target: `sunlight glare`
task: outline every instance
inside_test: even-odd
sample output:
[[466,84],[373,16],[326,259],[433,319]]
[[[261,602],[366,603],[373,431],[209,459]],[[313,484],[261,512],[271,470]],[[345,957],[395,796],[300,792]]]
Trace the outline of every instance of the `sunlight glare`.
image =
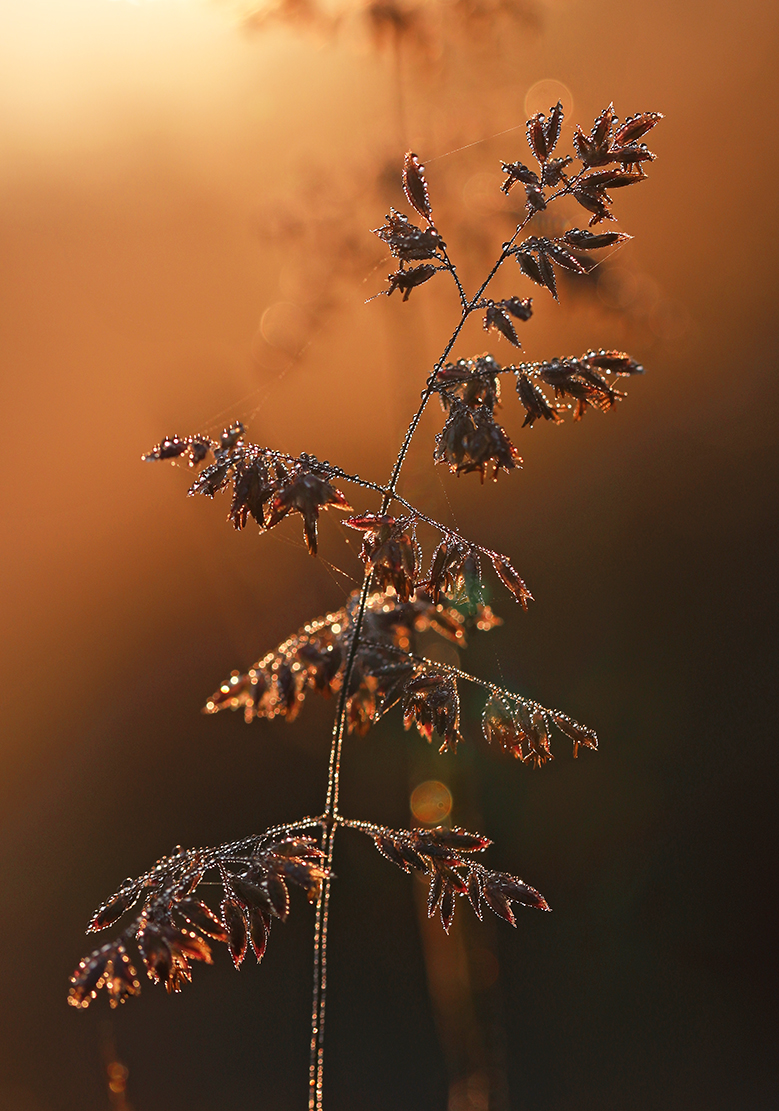
[[453,803],[452,795],[447,787],[440,781],[430,780],[418,785],[411,794],[410,803],[411,810],[416,820],[424,824],[436,824],[446,819],[451,811]]

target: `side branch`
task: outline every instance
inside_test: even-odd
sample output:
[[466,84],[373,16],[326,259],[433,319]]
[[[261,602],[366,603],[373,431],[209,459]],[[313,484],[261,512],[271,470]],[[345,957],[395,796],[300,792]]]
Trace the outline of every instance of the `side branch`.
[[580,747],[598,749],[598,739],[595,731],[577,722],[562,711],[546,707],[536,701],[509,691],[504,687],[479,678],[448,663],[433,660],[397,647],[387,650],[408,663],[410,671],[396,699],[401,702],[406,730],[415,725],[419,733],[430,743],[434,731],[442,738],[441,752],[455,749],[462,739],[459,689],[456,680],[463,680],[488,690],[490,695],[482,714],[482,730],[488,743],[495,741],[506,751],[528,764],[538,766],[553,758],[550,743],[551,725],[555,726],[574,742],[574,758]]
[[448,933],[454,914],[457,897],[466,895],[476,915],[481,919],[483,903],[511,925],[517,924],[511,902],[547,911],[551,909],[543,896],[516,876],[488,869],[474,859],[475,854],[484,851],[491,843],[488,838],[459,829],[438,828],[434,829],[394,830],[373,823],[341,819],[341,825],[358,830],[371,836],[378,851],[387,859],[406,872],[416,872],[425,875],[429,882],[428,903],[429,918],[439,912],[444,930]]
[[[92,952],[81,962],[72,977],[68,1003],[80,1009],[88,1007],[102,988],[106,988],[112,1008],[141,992],[141,982],[129,955],[135,948],[151,982],[164,984],[168,992],[178,992],[191,978],[191,962],[213,963],[211,941],[226,943],[236,968],[240,967],[250,946],[258,961],[262,960],[273,921],[286,921],[290,907],[289,884],[303,888],[310,902],[317,901],[329,872],[322,865],[324,854],[314,839],[289,834],[323,826],[322,818],[305,818],[298,822],[274,827],[264,833],[211,848],[179,849],[160,859],[150,871],[126,883],[93,914],[87,932],[99,932],[117,923],[129,910],[141,906],[117,938]],[[222,887],[222,898],[217,911],[195,895],[199,886]]]

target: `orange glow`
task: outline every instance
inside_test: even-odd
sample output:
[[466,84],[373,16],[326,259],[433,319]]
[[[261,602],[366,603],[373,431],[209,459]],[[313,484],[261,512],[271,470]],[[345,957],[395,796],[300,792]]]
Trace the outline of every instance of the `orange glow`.
[[119,1094],[126,1091],[129,1070],[124,1064],[118,1061],[113,1061],[108,1064],[106,1069],[109,1080],[108,1086],[110,1091],[115,1094]]
[[424,824],[438,824],[447,818],[451,811],[453,802],[451,792],[442,782],[434,780],[428,780],[417,786],[411,794],[410,803],[411,810],[416,820]]

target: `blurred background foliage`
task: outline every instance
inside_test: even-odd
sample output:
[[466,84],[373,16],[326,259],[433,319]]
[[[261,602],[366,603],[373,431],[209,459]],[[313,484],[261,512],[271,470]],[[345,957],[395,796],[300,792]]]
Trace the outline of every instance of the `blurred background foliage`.
[[[262,968],[234,974],[226,957],[174,1000],[151,989],[119,1013],[67,1011],[65,980],[86,948],[82,925],[103,897],[175,844],[211,844],[321,809],[331,706],[310,701],[294,725],[202,717],[198,709],[232,667],[244,667],[309,618],[339,606],[359,571],[354,539],[328,514],[319,562],[309,559],[293,523],[263,537],[225,527],[226,505],[184,498],[185,474],[138,461],[165,434],[215,430],[239,417],[260,444],[316,454],[383,481],[430,367],[454,324],[456,300],[445,282],[365,305],[393,268],[371,230],[402,200],[398,168],[409,146],[424,159],[440,228],[468,286],[476,284],[515,222],[498,164],[525,157],[524,118],[561,96],[571,121],[586,125],[613,98],[618,114],[662,110],[649,184],[617,199],[621,225],[636,237],[581,285],[567,283],[560,306],[507,271],[494,295],[534,294],[537,314],[521,335],[529,360],[622,346],[649,368],[614,414],[519,433],[519,406],[504,412],[526,468],[487,487],[433,469],[429,455],[442,418],[433,405],[404,474],[403,494],[511,558],[538,599],[527,615],[496,597],[505,625],[474,641],[463,663],[596,726],[603,749],[574,763],[560,744],[557,761],[535,773],[484,750],[474,707],[466,706],[466,747],[441,758],[391,717],[368,737],[347,743],[342,801],[346,814],[407,825],[411,791],[433,779],[452,795],[451,820],[494,837],[490,860],[540,888],[556,913],[520,916],[518,930],[464,920],[449,939],[428,930],[412,884],[354,835],[341,835],[333,915],[328,1100],[341,1111],[502,1111],[540,1105],[552,1111],[767,1108],[774,1102],[775,953],[772,837],[776,763],[772,614],[775,591],[775,268],[772,254],[776,103],[768,97],[777,15],[764,3],[567,1],[257,5],[203,0],[11,0],[0,9],[4,383],[4,664],[1,798],[3,979],[0,1105],[10,1111],[296,1109],[305,1105],[312,917],[303,906],[276,935]],[[455,352],[510,358],[507,345],[472,323]]]

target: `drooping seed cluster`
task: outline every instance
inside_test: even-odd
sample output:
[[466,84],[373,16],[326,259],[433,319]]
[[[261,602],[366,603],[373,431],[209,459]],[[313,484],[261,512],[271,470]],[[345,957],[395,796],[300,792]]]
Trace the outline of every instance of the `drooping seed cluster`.
[[345,496],[330,483],[331,470],[312,456],[293,457],[245,443],[242,437],[245,430],[241,422],[236,422],[223,432],[219,443],[200,435],[181,438],[177,436],[166,438],[142,458],[147,462],[186,456],[192,466],[200,464],[211,454],[215,461],[203,468],[188,492],[212,497],[232,483],[232,502],[228,516],[236,529],[243,529],[251,515],[262,532],[269,530],[291,513],[298,513],[303,519],[304,533],[309,553],[317,553],[317,525],[320,510],[332,506],[344,511],[351,508]]
[[[489,607],[477,603],[469,617],[454,606],[435,603],[421,590],[404,603],[391,592],[373,594],[368,602],[349,686],[346,711],[349,732],[363,735],[399,702],[407,730],[413,725],[428,743],[435,732],[441,739],[441,751],[454,750],[462,739],[458,680],[480,682],[450,665],[421,657],[417,651],[418,634],[429,629],[462,648],[466,646],[466,630],[474,625],[484,632],[499,622]],[[346,656],[353,636],[353,620],[358,597],[355,593],[347,606],[304,627],[242,674],[235,670],[206,703],[205,712],[215,713],[225,709],[243,710],[245,720],[280,717],[293,721],[310,690],[330,697],[342,689]],[[524,762],[538,766],[550,757],[549,730],[553,723],[574,740],[575,755],[580,745],[597,748],[597,735],[556,710],[550,710],[492,684],[483,684],[491,693],[482,721],[484,736]],[[507,579],[513,569],[502,569]]]
[[[288,884],[302,887],[309,900],[315,903],[327,872],[321,866],[323,854],[313,839],[288,837],[275,841],[261,837],[208,850],[177,850],[139,880],[129,880],[94,913],[87,932],[98,932],[115,924],[141,901],[141,908],[117,939],[92,952],[81,962],[72,977],[68,1003],[82,1009],[88,1007],[101,989],[106,989],[112,1008],[141,991],[141,981],[127,950],[135,949],[150,981],[164,984],[168,992],[178,992],[192,977],[192,962],[214,963],[210,942],[225,942],[238,969],[250,946],[258,962],[262,959],[273,920],[287,921],[290,903]],[[202,881],[210,875],[218,876],[223,894],[217,912],[194,894]]]
[[444,828],[396,831],[374,826],[374,842],[379,852],[405,872],[415,871],[426,875],[429,881],[428,900],[428,916],[439,913],[444,930],[448,933],[453,919],[457,896],[466,896],[475,913],[481,920],[483,904],[487,906],[497,915],[512,925],[517,925],[511,902],[546,911],[551,908],[541,894],[516,876],[488,869],[473,859],[473,854],[484,851],[492,842],[488,838],[457,828]]
[[[589,407],[608,412],[625,394],[608,380],[643,373],[643,367],[623,351],[588,351],[582,356],[502,366],[489,354],[445,364],[434,377],[431,388],[438,394],[447,417],[443,430],[436,438],[435,461],[447,463],[457,475],[474,471],[484,480],[491,466],[493,479],[501,470],[509,471],[523,463],[504,429],[496,421],[494,415],[501,398],[499,375],[514,374],[519,399],[525,411],[523,426],[531,427],[538,418],[560,424],[566,411],[571,411],[574,421],[580,421]],[[551,387],[552,399],[544,392],[543,386]]]

